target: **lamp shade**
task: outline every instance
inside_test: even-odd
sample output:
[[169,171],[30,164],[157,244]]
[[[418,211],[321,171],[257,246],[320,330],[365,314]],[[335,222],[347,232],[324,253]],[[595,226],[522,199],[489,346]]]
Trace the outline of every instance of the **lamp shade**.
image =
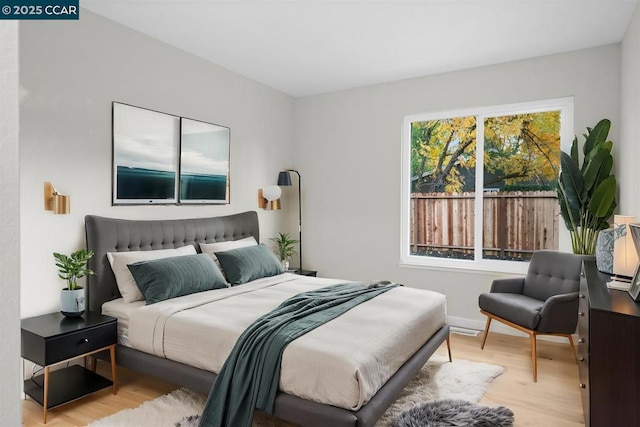
[[278,177],[278,186],[291,186],[292,184],[290,173],[287,171],[280,171]]
[[281,191],[280,187],[276,186],[269,186],[264,188],[263,187],[262,193],[264,198],[268,201],[273,201],[279,199],[281,195]]
[[614,262],[613,269],[613,273],[620,276],[633,277],[638,261],[638,254],[634,242],[632,230],[628,226],[636,221],[635,216],[614,215],[614,228],[623,227],[622,231],[614,242],[614,249],[613,258]]

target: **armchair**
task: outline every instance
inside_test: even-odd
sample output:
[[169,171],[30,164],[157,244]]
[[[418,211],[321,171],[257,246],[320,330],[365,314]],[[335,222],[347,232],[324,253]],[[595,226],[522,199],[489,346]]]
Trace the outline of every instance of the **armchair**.
[[538,251],[533,254],[526,277],[494,280],[489,293],[484,293],[479,296],[479,305],[481,313],[488,316],[481,348],[484,349],[491,321],[495,320],[528,334],[531,342],[531,350],[533,381],[537,383],[537,358],[536,341],[537,335],[554,335],[567,337],[577,362],[576,351],[571,334],[575,332],[578,318],[578,295],[582,257],[573,254],[550,251]]

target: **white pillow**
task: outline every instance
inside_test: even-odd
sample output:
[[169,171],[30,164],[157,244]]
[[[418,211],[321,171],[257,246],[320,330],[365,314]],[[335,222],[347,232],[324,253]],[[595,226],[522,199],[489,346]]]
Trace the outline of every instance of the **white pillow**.
[[222,271],[219,261],[215,255],[215,252],[222,252],[234,249],[250,246],[256,245],[258,244],[254,236],[249,236],[249,237],[241,239],[231,241],[227,241],[211,243],[200,243],[200,248],[202,253],[208,254]]
[[108,252],[107,256],[113,272],[119,289],[125,303],[144,300],[143,296],[127,266],[129,264],[141,261],[152,260],[170,257],[197,254],[193,245],[188,245],[175,249],[167,249],[144,251],[118,252]]

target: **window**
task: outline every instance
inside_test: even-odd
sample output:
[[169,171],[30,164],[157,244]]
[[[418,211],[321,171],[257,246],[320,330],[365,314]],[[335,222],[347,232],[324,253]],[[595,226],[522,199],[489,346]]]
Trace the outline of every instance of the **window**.
[[572,141],[573,103],[571,97],[537,102],[410,116],[404,118],[403,141],[403,220],[402,264],[444,266],[505,271],[523,271],[534,250],[544,249],[558,250],[563,239],[559,225],[559,207],[556,195],[557,177],[559,173],[561,148],[568,150]]

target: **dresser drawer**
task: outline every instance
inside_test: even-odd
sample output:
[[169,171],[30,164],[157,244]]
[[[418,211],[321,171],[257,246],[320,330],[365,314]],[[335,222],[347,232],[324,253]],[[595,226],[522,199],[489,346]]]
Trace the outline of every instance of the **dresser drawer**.
[[583,264],[583,268],[581,272],[579,294],[577,335],[578,334],[577,352],[579,375],[579,385],[584,416],[586,426],[590,425],[590,382],[589,363],[590,359],[589,350],[589,316],[590,310],[589,303],[588,284]]
[[[589,356],[584,354],[579,353],[578,356],[579,380],[579,384],[582,391],[587,390],[589,385]],[[588,390],[587,393],[588,396]]]
[[588,354],[589,350],[589,301],[587,283],[584,271],[581,275],[580,285],[578,303],[579,301],[578,310],[578,322],[577,326],[578,342],[578,354],[584,356]]
[[580,385],[581,399],[583,407],[583,413],[586,427],[589,427],[591,418],[590,413],[590,386],[588,382],[584,383],[581,379]]
[[87,353],[117,343],[117,323],[113,322],[75,332],[51,338],[45,341],[45,365],[49,365],[55,363]]
[[117,318],[106,316],[92,312],[86,312],[83,316],[76,318],[66,318],[60,313],[52,313],[21,320],[21,356],[41,366],[47,366],[61,361],[80,356],[95,350],[112,345],[117,344]]
[[578,325],[577,329],[578,339],[578,351],[582,350],[585,354],[589,352],[589,311],[588,307],[583,308],[579,305],[578,312]]

